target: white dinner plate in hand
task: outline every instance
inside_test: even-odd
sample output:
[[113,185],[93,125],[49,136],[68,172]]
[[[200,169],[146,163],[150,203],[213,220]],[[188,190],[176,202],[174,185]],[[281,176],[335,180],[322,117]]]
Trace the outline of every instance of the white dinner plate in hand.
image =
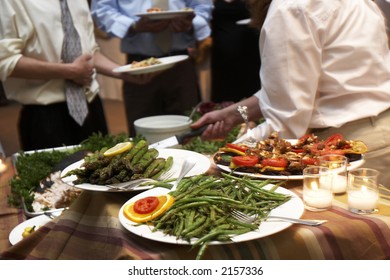
[[141,17],[146,17],[152,20],[172,19],[172,18],[194,14],[194,11],[192,10],[171,10],[171,11],[151,12],[139,13],[135,15]]
[[126,73],[135,75],[142,74],[150,73],[159,71],[166,70],[172,67],[177,63],[187,59],[189,55],[178,55],[174,56],[170,56],[168,57],[156,58],[162,63],[143,67],[132,68],[131,64],[126,65],[113,69],[114,72],[121,73]]
[[52,220],[48,216],[44,215],[40,215],[33,218],[31,218],[21,223],[14,228],[11,232],[9,236],[9,240],[12,245],[14,245],[23,239],[22,234],[23,233],[25,228],[35,226],[35,230]]

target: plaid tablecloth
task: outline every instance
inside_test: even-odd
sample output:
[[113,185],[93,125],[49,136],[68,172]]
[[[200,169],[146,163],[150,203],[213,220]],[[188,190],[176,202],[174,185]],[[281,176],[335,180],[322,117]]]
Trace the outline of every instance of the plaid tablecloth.
[[[71,207],[60,216],[41,227],[29,237],[12,246],[8,242],[8,235],[12,228],[25,219],[21,211],[7,206],[5,197],[10,188],[5,182],[2,174],[0,194],[0,218],[1,222],[0,237],[0,259],[54,259],[73,260],[77,259],[90,260],[139,259],[195,259],[197,251],[190,246],[169,244],[149,240],[135,235],[123,228],[118,219],[119,208],[136,193],[109,193],[84,191]],[[328,259],[367,260],[390,259],[390,204],[388,200],[381,199],[378,213],[370,215],[356,215],[347,210],[346,195],[336,196],[333,207],[329,210],[321,212],[304,211],[303,218],[314,219],[325,219],[329,222],[317,227],[313,227],[301,225],[293,225],[282,231],[266,237],[250,241],[224,245],[210,245],[202,259],[232,260],[237,259],[281,259],[285,260]],[[302,193],[301,180],[289,189],[301,197]],[[8,169],[8,177],[12,175],[12,171]]]

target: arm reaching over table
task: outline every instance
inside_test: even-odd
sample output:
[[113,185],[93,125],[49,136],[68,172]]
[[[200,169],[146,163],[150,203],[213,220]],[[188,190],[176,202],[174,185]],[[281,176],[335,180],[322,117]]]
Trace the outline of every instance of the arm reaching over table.
[[220,110],[213,111],[205,114],[197,121],[191,125],[191,129],[196,129],[202,126],[209,124],[207,128],[202,135],[202,139],[207,140],[225,138],[228,133],[236,126],[243,122],[243,119],[237,109],[238,106],[247,106],[248,110],[248,115],[250,120],[258,120],[262,116],[259,105],[257,96],[252,96],[242,101],[238,102]]

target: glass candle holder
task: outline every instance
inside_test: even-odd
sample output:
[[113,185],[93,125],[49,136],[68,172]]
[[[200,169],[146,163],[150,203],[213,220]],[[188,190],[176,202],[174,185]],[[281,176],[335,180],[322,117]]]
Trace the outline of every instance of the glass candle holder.
[[333,194],[342,194],[346,192],[347,188],[347,172],[348,158],[341,155],[330,154],[328,155],[324,155],[319,158],[319,165],[324,166],[329,168],[329,177],[332,190]]
[[373,169],[367,168],[359,168],[349,172],[348,181],[348,206],[350,211],[354,213],[361,214],[368,214],[373,213],[377,211],[378,202],[379,198],[379,191],[377,181],[379,175],[379,171]]
[[312,211],[323,211],[328,209],[332,206],[333,194],[330,183],[329,174],[329,168],[322,166],[312,166],[306,167],[303,171],[303,198],[304,204],[306,209]]
[[0,154],[0,175],[7,170],[7,165],[6,165],[4,160],[2,156]]

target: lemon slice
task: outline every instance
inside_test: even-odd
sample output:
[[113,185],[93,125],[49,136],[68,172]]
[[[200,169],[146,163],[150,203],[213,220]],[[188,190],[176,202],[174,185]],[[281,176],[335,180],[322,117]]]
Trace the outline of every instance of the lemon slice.
[[154,210],[150,213],[144,214],[140,214],[136,212],[135,213],[134,206],[135,202],[127,204],[124,208],[123,211],[124,216],[130,220],[136,223],[143,223],[151,220],[161,215],[172,205],[174,201],[174,197],[168,194],[166,195],[162,195],[157,197],[159,201],[159,203],[155,210]]
[[126,151],[131,149],[133,147],[133,143],[131,142],[123,142],[116,144],[116,145],[104,152],[104,156],[108,156],[106,157],[117,155],[122,153]]

